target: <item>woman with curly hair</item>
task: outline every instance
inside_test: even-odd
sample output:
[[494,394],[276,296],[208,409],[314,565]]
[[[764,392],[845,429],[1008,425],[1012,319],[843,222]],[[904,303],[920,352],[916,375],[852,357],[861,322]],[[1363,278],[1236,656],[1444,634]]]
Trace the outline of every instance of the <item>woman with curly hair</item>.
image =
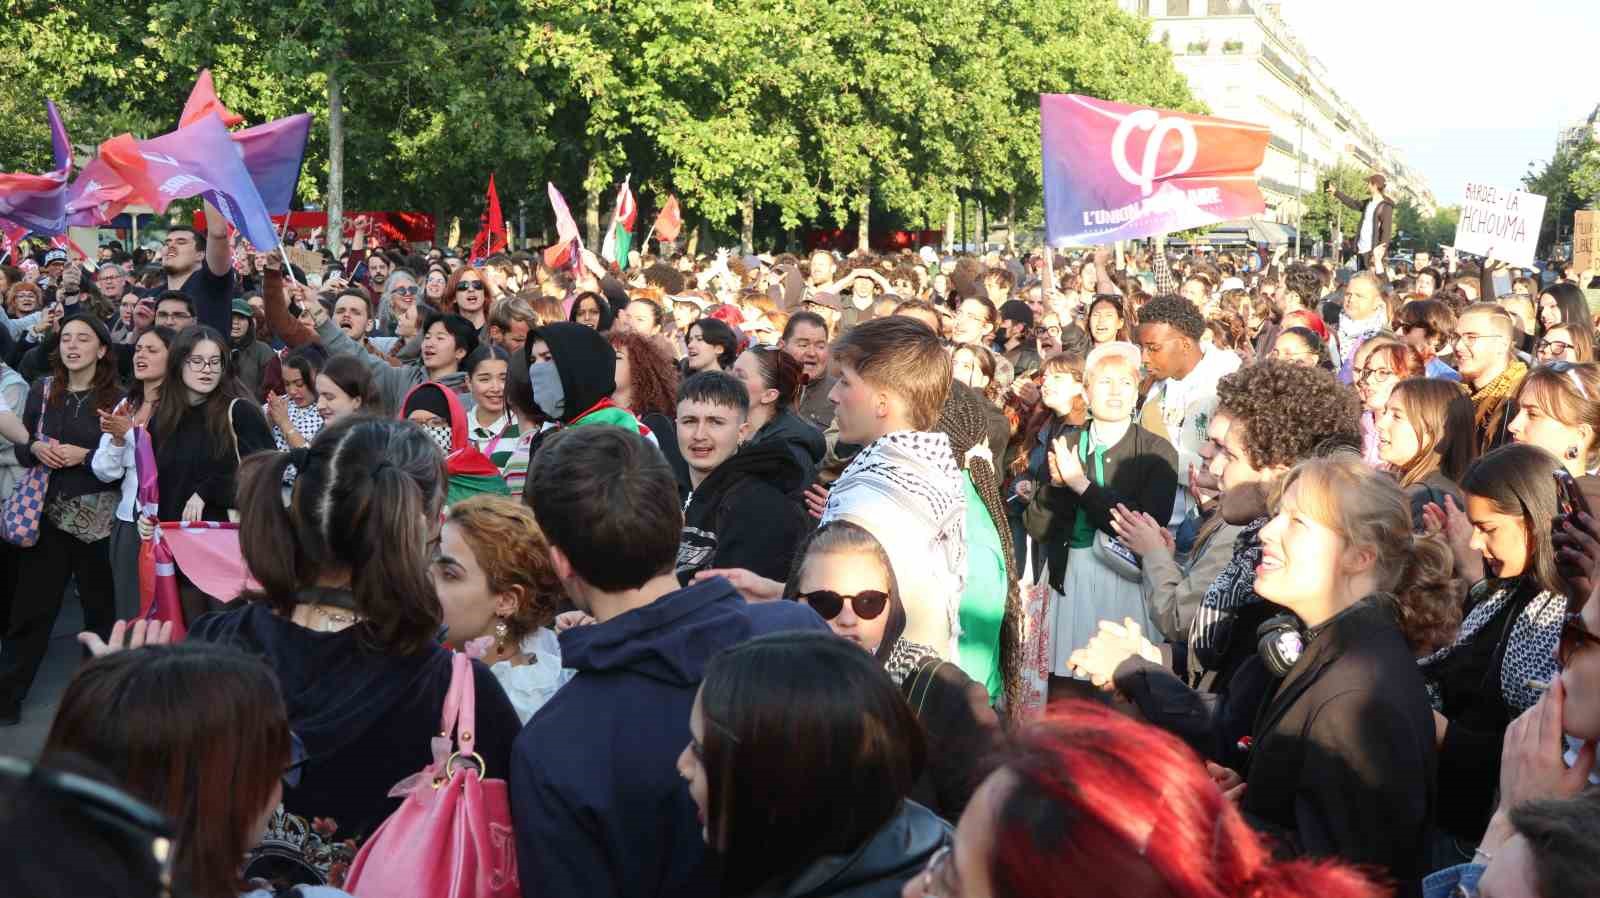
[[680,375],[677,366],[663,352],[658,342],[633,331],[613,328],[606,336],[616,353],[615,388],[610,397],[615,404],[632,412],[656,438],[660,449],[674,471],[682,490],[687,490],[690,474],[678,447],[675,422]]
[[448,508],[430,570],[443,612],[446,643],[484,661],[500,682],[523,724],[570,678],[572,671],[562,669],[560,647],[551,626],[563,589],[550,556],[549,547],[530,510],[517,500],[496,496],[476,496]]

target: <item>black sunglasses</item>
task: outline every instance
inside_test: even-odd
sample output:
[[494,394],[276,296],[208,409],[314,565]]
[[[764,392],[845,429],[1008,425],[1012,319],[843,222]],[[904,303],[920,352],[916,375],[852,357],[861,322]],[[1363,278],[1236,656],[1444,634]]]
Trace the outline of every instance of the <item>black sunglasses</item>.
[[888,602],[888,593],[875,590],[865,590],[853,595],[845,596],[831,590],[818,590],[810,592],[798,594],[797,598],[803,600],[825,619],[830,621],[840,614],[846,601],[850,601],[855,615],[862,620],[872,620],[883,614]]
[[457,290],[481,290],[485,287],[482,281],[472,281],[465,280],[458,282]]
[[1579,612],[1569,612],[1564,615],[1559,639],[1557,656],[1558,664],[1563,669],[1569,666],[1571,656],[1581,645],[1588,644],[1600,645],[1600,636],[1589,632]]

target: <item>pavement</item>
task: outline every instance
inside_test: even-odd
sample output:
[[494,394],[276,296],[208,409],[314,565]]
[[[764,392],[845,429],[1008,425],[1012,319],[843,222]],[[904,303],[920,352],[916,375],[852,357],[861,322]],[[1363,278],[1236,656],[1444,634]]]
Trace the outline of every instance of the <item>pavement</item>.
[[34,759],[45,742],[59,699],[81,662],[81,649],[75,637],[82,628],[82,613],[75,591],[69,587],[54,625],[48,650],[22,708],[22,721],[18,726],[0,728],[0,754]]

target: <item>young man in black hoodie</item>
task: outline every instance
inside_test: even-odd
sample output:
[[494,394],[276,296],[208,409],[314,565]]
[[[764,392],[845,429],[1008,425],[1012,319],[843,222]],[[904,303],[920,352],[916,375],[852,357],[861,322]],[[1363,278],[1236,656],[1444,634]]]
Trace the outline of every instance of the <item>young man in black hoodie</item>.
[[619,427],[566,428],[548,438],[529,471],[527,496],[551,548],[552,562],[569,598],[596,622],[560,633],[562,664],[577,673],[528,723],[516,740],[509,777],[520,878],[526,896],[591,896],[595,898],[715,895],[719,888],[693,801],[674,764],[689,739],[689,715],[707,663],[719,651],[770,631],[827,629],[812,609],[795,602],[746,603],[727,580],[719,577],[682,589],[673,571],[683,522],[675,477],[659,451],[638,434]]
[[677,573],[681,582],[688,583],[696,572],[708,568],[745,568],[772,580],[786,581],[795,549],[807,529],[808,521],[801,503],[794,498],[805,485],[806,473],[784,441],[771,439],[748,444],[749,393],[740,379],[721,371],[704,371],[691,376],[679,386],[676,433],[679,447],[689,469],[691,487],[678,554]]

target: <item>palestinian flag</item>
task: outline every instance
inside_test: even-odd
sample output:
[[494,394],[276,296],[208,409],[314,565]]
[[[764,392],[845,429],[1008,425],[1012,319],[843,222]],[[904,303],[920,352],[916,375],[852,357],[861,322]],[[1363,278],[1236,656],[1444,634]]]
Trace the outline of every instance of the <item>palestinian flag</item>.
[[637,219],[637,206],[629,185],[631,174],[625,180],[618,192],[611,225],[607,232],[603,245],[601,255],[604,260],[617,262],[622,269],[627,267],[629,253],[631,246],[631,234]]

